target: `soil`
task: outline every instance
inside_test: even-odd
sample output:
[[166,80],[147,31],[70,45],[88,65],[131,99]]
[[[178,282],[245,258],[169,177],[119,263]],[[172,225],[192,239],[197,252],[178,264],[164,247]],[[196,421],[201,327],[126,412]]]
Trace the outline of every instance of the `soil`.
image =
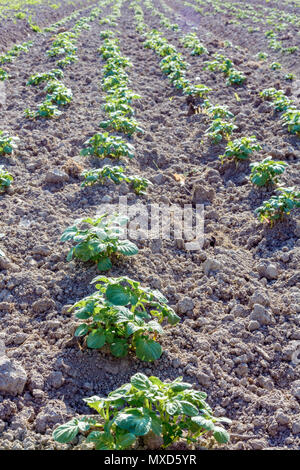
[[[134,63],[129,72],[131,89],[143,97],[134,104],[137,120],[145,132],[129,140],[135,145],[136,157],[128,163],[129,171],[150,178],[154,184],[147,196],[137,196],[125,185],[106,184],[83,189],[80,185],[79,169],[100,166],[100,162],[78,156],[83,143],[97,131],[99,122],[106,117],[101,109],[104,98],[100,83],[103,63],[96,50],[101,45],[99,20],[94,21],[90,30],[82,33],[78,41],[78,62],[66,69],[63,82],[73,90],[74,100],[55,121],[29,121],[23,114],[25,108],[34,108],[44,97],[43,87],[28,87],[26,82],[31,74],[53,68],[53,62],[45,53],[49,46],[50,35],[37,35],[30,51],[5,68],[12,77],[6,82],[6,103],[1,114],[1,128],[20,137],[21,142],[14,158],[0,158],[15,178],[11,192],[0,196],[0,219],[1,247],[11,261],[7,269],[0,269],[0,340],[4,341],[8,357],[22,365],[28,376],[24,391],[18,396],[0,395],[0,449],[46,449],[69,448],[52,442],[51,434],[54,426],[76,415],[90,412],[81,398],[94,395],[105,395],[130,379],[131,375],[138,371],[167,380],[182,375],[184,379],[208,394],[208,401],[217,415],[233,419],[230,431],[232,438],[226,449],[300,449],[299,363],[292,358],[300,339],[299,299],[300,222],[297,213],[270,229],[259,223],[253,210],[271,195],[271,191],[255,190],[249,182],[249,163],[221,165],[218,156],[223,153],[225,145],[211,146],[204,136],[209,121],[201,114],[189,116],[186,98],[172,87],[160,70],[159,59],[154,52],[143,47],[142,39],[133,26],[133,12],[125,0],[118,26],[121,51]],[[66,261],[68,246],[59,242],[61,234],[77,218],[96,215],[108,200],[117,204],[120,194],[126,194],[130,203],[158,203],[191,204],[196,187],[211,191],[211,200],[205,200],[205,238],[203,249],[195,252],[183,250],[181,240],[136,240],[140,250],[138,255],[112,268],[110,276],[126,275],[163,292],[181,317],[181,323],[175,327],[169,327],[161,341],[164,351],[162,358],[150,364],[143,363],[132,356],[118,360],[105,353],[81,348],[73,338],[76,322],[67,309],[74,302],[94,291],[91,281],[98,273],[95,266]],[[192,57],[178,39],[183,33],[163,29],[157,20],[144,8],[146,23],[160,30],[189,63],[188,77],[212,88],[211,101],[226,105],[237,116],[235,138],[254,134],[264,149],[250,159],[257,161],[270,154],[290,163],[281,181],[287,186],[299,186],[300,141],[282,129],[279,117],[259,99],[259,91],[272,86],[286,90],[288,86],[282,75],[273,75],[266,64],[255,62],[250,49],[222,49],[223,34],[215,31],[215,22],[204,23],[193,14],[192,25],[196,25],[210,54],[218,51],[232,58],[247,76],[247,84],[238,88],[226,87],[222,74],[203,71],[203,63],[208,57]],[[190,32],[191,16],[186,9],[177,9],[173,19]],[[49,183],[54,170],[64,171],[63,182]],[[174,174],[185,174],[184,187],[174,178]],[[270,264],[275,270],[274,277],[267,274]]]

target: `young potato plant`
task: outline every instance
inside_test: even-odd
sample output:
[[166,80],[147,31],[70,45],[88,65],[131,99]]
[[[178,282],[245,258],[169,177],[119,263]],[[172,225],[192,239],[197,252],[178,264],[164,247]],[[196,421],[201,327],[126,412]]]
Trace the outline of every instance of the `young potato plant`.
[[241,72],[233,68],[231,68],[228,73],[227,76],[226,84],[227,86],[234,85],[240,86],[241,85],[245,82],[246,78],[246,76]]
[[[196,96],[200,98],[203,98],[213,90],[205,85],[201,84],[192,85],[188,80],[184,80],[183,87],[182,85],[183,93],[186,95],[191,95]],[[177,86],[176,85],[177,81],[173,82],[177,89],[179,87]]]
[[110,114],[110,119],[100,123],[100,127],[104,129],[111,129],[117,132],[123,133],[131,137],[134,133],[144,133],[143,128],[139,127],[138,123],[135,118],[131,118],[124,116],[122,112],[118,111]]
[[219,156],[223,164],[225,159],[240,161],[238,160],[247,160],[253,152],[261,150],[261,146],[256,142],[256,136],[251,136],[249,137],[244,137],[230,141],[228,143],[224,154]]
[[57,105],[58,105],[62,106],[67,104],[70,103],[73,98],[73,95],[71,89],[67,88],[63,83],[57,80],[52,80],[46,85],[45,90],[48,93],[46,99]]
[[97,133],[89,139],[84,143],[87,147],[81,150],[80,154],[84,156],[91,155],[95,155],[96,157],[103,158],[107,157],[116,158],[124,157],[133,158],[134,156],[134,146],[124,141],[121,137],[115,136],[110,136],[109,133]]
[[10,136],[9,133],[0,130],[0,155],[4,155],[11,156],[13,153],[17,148],[20,141],[19,137],[15,136]]
[[134,111],[133,107],[129,105],[126,99],[109,95],[105,97],[106,104],[102,105],[102,109],[109,114],[117,112],[122,112],[123,115],[131,117],[134,113]]
[[77,61],[78,61],[78,57],[75,55],[67,55],[65,58],[61,59],[60,60],[56,62],[57,67],[59,67],[63,69],[69,65]]
[[64,77],[64,74],[62,70],[58,69],[54,69],[49,72],[43,73],[38,73],[31,75],[27,83],[27,85],[37,85],[42,82],[45,81],[49,82],[50,81],[60,79]]
[[288,127],[288,131],[292,134],[297,134],[295,135],[300,136],[300,110],[295,109],[295,106],[292,106],[282,115],[283,125]]
[[250,164],[251,172],[250,177],[250,181],[255,185],[259,186],[259,187],[267,185],[273,185],[278,183],[278,178],[285,170],[287,163],[282,161],[273,161],[271,156],[264,158],[263,161]]
[[231,122],[220,119],[222,118],[218,118],[213,120],[211,124],[205,133],[212,141],[213,143],[217,143],[221,142],[223,138],[228,139],[229,139],[229,137],[233,132],[233,131],[237,129],[237,126]]
[[81,320],[86,320],[75,330],[75,336],[80,337],[85,336],[87,346],[96,349],[102,348],[105,344],[109,347],[111,354],[117,357],[125,357],[129,351],[134,351],[137,357],[141,360],[149,362],[159,359],[162,353],[162,348],[156,340],[159,334],[164,335],[162,324],[165,321],[173,326],[181,320],[167,303],[167,299],[159,291],[141,287],[140,283],[127,277],[114,278],[98,277],[91,282],[102,282],[96,285],[97,291],[93,294],[77,302],[71,309],[75,309],[75,316]]
[[231,438],[221,423],[231,424],[230,420],[224,417],[215,417],[211,408],[206,401],[207,397],[206,393],[193,389],[192,384],[183,382],[181,376],[170,382],[163,382],[155,376],[148,377],[140,372],[131,377],[130,383],[125,384],[113,391],[105,398],[94,396],[84,399],[85,403],[100,415],[95,417],[85,416],[74,418],[70,421],[57,427],[53,432],[53,437],[57,442],[64,443],[71,442],[80,432],[86,436],[86,441],[94,444],[96,450],[122,450],[130,448],[141,439],[151,433],[161,438],[161,448],[167,448],[176,441],[184,439],[188,445],[195,444],[204,437],[213,437],[217,444],[227,443]]
[[270,69],[273,70],[279,70],[283,67],[282,66],[281,64],[277,62],[273,62],[270,66]]
[[227,86],[231,85],[235,85],[239,86],[243,84],[246,80],[246,76],[240,71],[239,71],[233,67],[233,62],[228,58],[223,55],[217,53],[213,55],[214,59],[213,61],[206,61],[204,68],[205,70],[218,71],[223,72],[227,79],[226,84]]
[[[61,238],[62,242],[72,240],[77,243],[75,247],[72,247],[68,254],[67,259],[69,261],[74,258],[80,259],[85,262],[92,261],[97,264],[98,269],[102,271],[108,270],[112,267],[111,256],[116,255],[132,256],[138,253],[138,249],[136,245],[130,241],[122,238],[124,231],[121,227],[127,224],[129,218],[116,215],[110,216],[106,213],[94,219],[90,218],[80,219],[74,222],[77,224],[66,229]],[[88,224],[92,227],[85,229],[81,229],[77,227],[81,224]]]
[[285,215],[289,215],[292,210],[300,207],[300,192],[296,191],[294,187],[290,187],[286,188],[278,188],[279,195],[274,195],[268,200],[263,202],[262,206],[258,207],[255,211],[255,213],[261,222],[266,221],[272,228],[276,221],[282,221]]
[[103,184],[106,178],[111,180],[117,184],[119,184],[123,181],[132,184],[134,191],[138,194],[146,194],[147,187],[153,185],[148,179],[134,175],[126,175],[122,166],[116,166],[112,167],[108,165],[104,165],[103,167],[99,169],[87,170],[82,173],[82,175],[85,179],[81,185],[82,187],[89,186],[93,185],[97,183]]
[[2,192],[6,190],[11,184],[13,182],[13,178],[11,174],[1,165],[0,166],[0,192]]
[[63,113],[59,110],[57,105],[53,104],[51,100],[46,100],[39,104],[38,103],[38,107],[37,111],[32,111],[27,108],[24,112],[26,117],[31,119],[35,119],[39,117],[48,119],[60,117],[59,116]]
[[103,39],[110,39],[114,37],[116,33],[114,31],[110,30],[102,30],[104,31],[100,31],[100,38]]
[[62,55],[69,54],[73,54],[75,53],[77,49],[75,45],[75,41],[76,35],[75,33],[70,31],[66,31],[58,34],[52,44],[52,47],[47,51],[47,55],[51,57],[61,56]]

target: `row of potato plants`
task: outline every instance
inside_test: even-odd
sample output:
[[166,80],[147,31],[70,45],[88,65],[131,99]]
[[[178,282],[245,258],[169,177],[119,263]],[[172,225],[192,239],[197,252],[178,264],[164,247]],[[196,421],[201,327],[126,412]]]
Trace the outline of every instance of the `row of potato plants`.
[[59,117],[62,113],[58,107],[68,105],[72,101],[73,97],[72,90],[64,85],[61,80],[64,75],[62,69],[79,60],[76,54],[77,48],[76,44],[79,37],[84,30],[90,29],[90,22],[94,21],[101,13],[101,8],[95,6],[92,10],[89,16],[80,18],[69,31],[62,32],[56,35],[52,43],[51,48],[45,52],[51,58],[58,59],[55,65],[56,67],[49,72],[33,74],[29,79],[27,85],[37,85],[43,82],[47,82],[44,89],[47,94],[45,100],[38,104],[36,112],[29,109],[25,109],[25,116],[32,119],[40,118],[54,118]]
[[[231,121],[235,116],[230,112],[227,106],[217,105],[213,105],[206,97],[201,106],[201,111],[209,116],[212,120],[211,124],[205,134],[215,144],[219,143],[225,138],[228,142],[224,154],[219,157],[222,163],[233,160],[237,163],[242,160],[247,160],[253,152],[261,150],[261,146],[256,141],[256,136],[243,137],[234,140],[230,140],[230,136],[238,127]],[[256,215],[262,222],[267,221],[272,227],[276,221],[280,221],[294,209],[300,207],[300,193],[293,187],[276,187],[278,195],[274,195],[268,200],[264,201],[262,205],[255,210]],[[251,169],[250,181],[255,185],[259,187],[264,186],[277,185],[278,177],[285,169],[286,163],[279,161],[273,161],[271,157],[266,157],[263,161],[249,165]],[[299,134],[299,117],[300,113],[293,105],[292,101],[285,96],[281,90],[270,89],[260,94],[264,98],[273,99],[274,109],[277,111],[286,111],[283,116],[284,124],[288,126],[289,133]],[[206,63],[205,69],[213,70],[220,69],[227,75],[232,67],[232,61],[220,54],[215,54],[216,61]],[[184,43],[189,43],[191,47],[195,48],[195,45],[199,45],[197,36],[188,34],[180,40]],[[137,19],[140,23],[142,17],[140,11]],[[201,48],[206,46],[200,43]],[[151,2],[148,0],[149,9]],[[239,79],[236,84],[240,85]]]
[[[160,438],[160,446],[164,448],[180,439],[185,439],[188,444],[195,444],[203,435],[208,434],[221,444],[229,441],[229,435],[222,425],[223,422],[230,423],[229,419],[214,416],[212,410],[206,402],[207,395],[192,388],[191,384],[184,383],[181,376],[171,382],[162,382],[159,378],[138,373],[131,377],[130,382],[111,392],[107,398],[94,396],[84,400],[88,406],[97,411],[98,417],[85,416],[76,418],[56,428],[53,433],[53,438],[60,443],[72,442],[79,432],[84,433],[87,442],[92,443],[97,450],[120,450],[140,445],[142,437],[152,435]],[[87,347],[94,349],[107,348],[113,356],[120,358],[126,356],[129,351],[135,352],[138,359],[149,362],[160,359],[163,351],[161,345],[157,342],[158,336],[163,334],[165,324],[176,325],[180,319],[161,292],[144,287],[140,283],[125,276],[114,278],[98,276],[91,282],[97,284],[95,293],[77,302],[70,310],[75,310],[76,318],[83,321],[74,332],[77,337],[85,337]],[[110,269],[111,263],[105,264],[111,255],[118,253],[125,255],[137,254],[137,248],[128,240],[121,240],[122,226],[127,224],[128,219],[119,215],[110,216],[104,214],[97,219],[88,218],[82,221],[92,226],[92,229],[80,230],[75,226],[68,228],[64,233],[62,241],[73,239],[77,244],[71,251],[70,260],[76,252],[80,259],[97,261],[99,269]],[[128,126],[117,128],[111,124],[115,117],[132,119],[133,111],[131,100],[138,97],[127,87],[128,77],[124,69],[131,64],[126,57],[121,56],[118,44],[111,30],[100,33],[104,43],[99,51],[106,62],[102,84],[102,89],[107,92],[104,108],[111,118],[108,127],[130,136],[137,131],[138,124],[132,120]],[[116,157],[115,146],[112,140],[109,152],[87,151],[82,154]],[[112,25],[120,14],[121,1],[116,1],[113,18],[105,24]],[[88,148],[94,148],[95,139],[87,142]],[[104,263],[103,254],[107,258]]]

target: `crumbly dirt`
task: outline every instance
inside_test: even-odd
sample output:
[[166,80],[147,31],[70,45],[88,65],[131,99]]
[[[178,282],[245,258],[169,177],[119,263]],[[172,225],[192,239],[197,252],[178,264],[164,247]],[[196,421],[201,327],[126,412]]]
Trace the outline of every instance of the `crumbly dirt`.
[[[96,51],[102,42],[98,34],[103,28],[96,19],[89,31],[83,32],[78,41],[78,62],[65,70],[64,83],[72,88],[74,98],[58,120],[29,122],[23,115],[24,108],[32,108],[44,98],[43,87],[27,87],[26,82],[31,73],[51,69],[54,63],[46,56],[50,35],[37,35],[33,49],[6,67],[11,77],[6,84],[7,101],[1,116],[1,128],[19,136],[22,141],[14,157],[1,160],[15,177],[12,193],[0,196],[1,218],[0,222],[1,246],[11,261],[9,268],[0,270],[0,337],[5,343],[7,356],[22,365],[28,377],[23,394],[16,396],[0,396],[0,449],[50,449],[66,447],[55,444],[51,437],[53,427],[76,415],[90,412],[81,398],[98,394],[105,395],[129,379],[137,370],[167,380],[180,376],[208,394],[208,401],[218,415],[225,415],[233,420],[230,430],[232,437],[227,449],[298,449],[300,444],[299,366],[291,358],[299,341],[300,229],[297,213],[271,230],[258,222],[253,212],[272,193],[262,190],[255,190],[248,181],[249,163],[220,165],[219,157],[226,145],[211,146],[203,135],[209,124],[203,114],[188,116],[187,99],[174,89],[160,71],[158,58],[153,51],[143,48],[142,40],[133,27],[133,14],[126,0],[118,26],[121,51],[134,63],[129,72],[131,88],[143,97],[135,106],[137,120],[146,132],[131,139],[136,149],[136,158],[128,163],[129,170],[151,179],[154,184],[147,197],[137,196],[126,187],[110,184],[82,189],[76,169],[78,165],[88,169],[101,163],[78,156],[84,141],[97,132],[99,123],[105,116],[101,108],[104,96],[100,86],[102,61]],[[109,198],[113,204],[118,202],[120,193],[127,195],[129,203],[175,203],[181,206],[192,203],[193,188],[198,187],[213,191],[211,200],[205,200],[205,242],[202,250],[191,252],[184,250],[180,241],[138,240],[140,254],[113,267],[110,276],[127,275],[163,292],[181,317],[181,324],[168,329],[161,342],[165,351],[161,359],[150,364],[142,363],[134,357],[118,360],[102,352],[82,349],[73,338],[75,322],[67,307],[94,290],[90,282],[97,273],[95,266],[66,261],[67,246],[58,242],[62,232],[77,218],[95,215]],[[188,75],[193,81],[196,77],[213,89],[212,102],[226,104],[237,115],[235,137],[255,134],[264,149],[252,161],[271,154],[290,163],[281,181],[288,186],[299,186],[300,141],[282,129],[279,119],[259,98],[259,90],[273,86],[288,89],[286,81],[270,73],[267,65],[255,62],[249,49],[222,49],[222,37],[202,39],[211,54],[218,51],[232,58],[247,76],[247,84],[236,89],[226,86],[222,75],[202,70],[205,57],[192,57],[179,41],[180,33],[162,29],[157,20],[145,9],[145,22],[161,31],[190,64]],[[62,183],[48,183],[47,174],[58,169],[67,173]],[[253,330],[253,304],[263,304],[264,312]],[[266,278],[264,265],[275,265],[275,279]],[[184,10],[180,10],[181,25],[189,29]],[[184,174],[186,179],[183,187],[173,174]],[[208,265],[216,262],[218,267],[209,271]],[[201,31],[208,26],[200,23]]]

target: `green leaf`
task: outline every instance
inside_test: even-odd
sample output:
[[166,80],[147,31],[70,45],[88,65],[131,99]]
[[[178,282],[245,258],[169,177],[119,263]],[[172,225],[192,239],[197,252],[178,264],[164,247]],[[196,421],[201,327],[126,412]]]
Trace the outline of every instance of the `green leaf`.
[[75,337],[78,337],[86,335],[89,331],[88,325],[87,324],[83,324],[76,328],[75,333],[74,332]]
[[138,249],[136,245],[128,240],[122,240],[118,242],[118,251],[122,254],[126,256],[131,256],[137,254],[139,250]]
[[217,442],[220,443],[225,443],[229,442],[230,437],[228,432],[223,428],[218,426],[215,426],[213,435]]
[[128,292],[125,288],[120,285],[116,284],[111,284],[113,285],[109,285],[106,291],[106,299],[111,303],[115,305],[122,306],[123,306],[127,305],[130,301],[131,297],[130,292]]
[[87,339],[87,345],[89,348],[98,349],[99,349],[105,345],[106,340],[105,336],[102,331],[94,330],[89,335]]
[[79,420],[75,418],[70,421],[60,426],[53,431],[52,435],[54,440],[61,443],[67,443],[72,441],[77,435],[79,431],[78,421]]
[[138,358],[144,361],[151,362],[161,357],[162,351],[160,344],[153,340],[144,338],[143,339],[142,337],[137,339],[136,344],[136,354]]
[[110,259],[108,257],[106,258],[102,258],[97,264],[98,269],[101,271],[106,271],[112,268],[112,264]]

